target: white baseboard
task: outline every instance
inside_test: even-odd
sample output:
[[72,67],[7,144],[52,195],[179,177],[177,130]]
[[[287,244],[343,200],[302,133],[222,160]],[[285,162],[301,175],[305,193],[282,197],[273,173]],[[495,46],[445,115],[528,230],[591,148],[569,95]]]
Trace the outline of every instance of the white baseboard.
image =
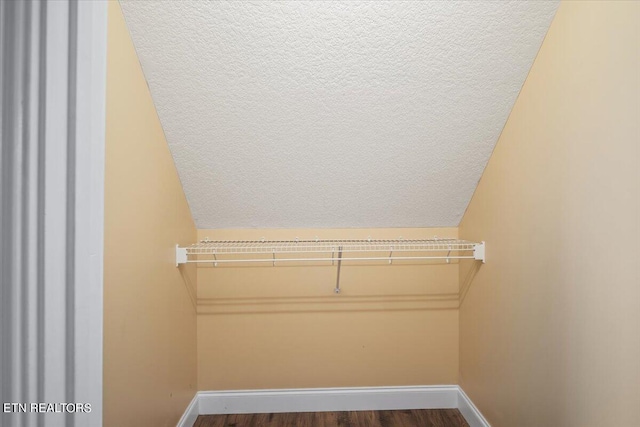
[[193,427],[194,424],[197,418],[201,413],[199,410],[199,395],[197,392],[180,419],[177,424],[177,427]]
[[253,390],[210,392],[199,392],[199,405],[201,413],[214,414],[245,413],[313,412],[367,410],[418,409],[445,408],[457,408],[457,386],[412,386],[408,387],[378,387],[344,388],[292,389],[268,390]]
[[478,409],[473,403],[463,390],[462,388],[458,387],[459,396],[458,399],[458,408],[470,427],[490,427],[490,425]]
[[178,427],[192,427],[198,415],[205,414],[272,413],[287,412],[313,412],[336,411],[377,410],[436,409],[458,408],[471,427],[490,427],[488,423],[462,390],[456,385],[434,386],[367,387],[349,388],[283,389],[265,390],[202,391],[197,393],[178,424]]

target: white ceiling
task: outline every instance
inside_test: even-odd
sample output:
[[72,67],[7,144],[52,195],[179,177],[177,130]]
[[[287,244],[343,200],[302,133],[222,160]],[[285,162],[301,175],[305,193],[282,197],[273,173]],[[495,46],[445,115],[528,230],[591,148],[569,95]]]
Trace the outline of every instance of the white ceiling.
[[457,226],[464,212],[558,6],[558,1],[390,2],[254,2],[122,1],[122,6],[189,203],[197,228],[393,227]]

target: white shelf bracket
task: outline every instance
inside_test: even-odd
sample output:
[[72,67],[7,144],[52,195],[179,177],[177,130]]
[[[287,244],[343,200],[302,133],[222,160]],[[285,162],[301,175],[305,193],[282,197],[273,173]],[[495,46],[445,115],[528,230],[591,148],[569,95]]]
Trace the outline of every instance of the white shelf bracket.
[[179,267],[180,264],[186,264],[187,262],[187,248],[180,248],[179,245],[176,245],[176,267]]
[[485,256],[485,242],[483,241],[480,243],[475,245],[474,248],[474,259],[482,261],[482,263],[486,263]]

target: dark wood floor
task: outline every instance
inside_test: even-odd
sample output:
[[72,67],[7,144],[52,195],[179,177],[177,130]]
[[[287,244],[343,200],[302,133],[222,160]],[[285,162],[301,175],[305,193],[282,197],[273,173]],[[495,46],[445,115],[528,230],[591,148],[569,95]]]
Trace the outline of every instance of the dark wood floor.
[[208,415],[199,416],[193,427],[469,427],[459,411],[455,409],[437,409],[435,410],[367,411],[331,412],[296,413],[256,414]]

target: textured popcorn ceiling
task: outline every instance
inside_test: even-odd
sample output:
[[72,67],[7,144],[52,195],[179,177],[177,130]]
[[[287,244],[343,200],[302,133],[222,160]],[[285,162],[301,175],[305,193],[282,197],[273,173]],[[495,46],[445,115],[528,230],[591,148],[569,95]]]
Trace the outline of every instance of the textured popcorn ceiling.
[[457,226],[465,210],[558,6],[557,1],[439,2],[255,2],[122,1],[124,13],[198,228],[393,227]]

